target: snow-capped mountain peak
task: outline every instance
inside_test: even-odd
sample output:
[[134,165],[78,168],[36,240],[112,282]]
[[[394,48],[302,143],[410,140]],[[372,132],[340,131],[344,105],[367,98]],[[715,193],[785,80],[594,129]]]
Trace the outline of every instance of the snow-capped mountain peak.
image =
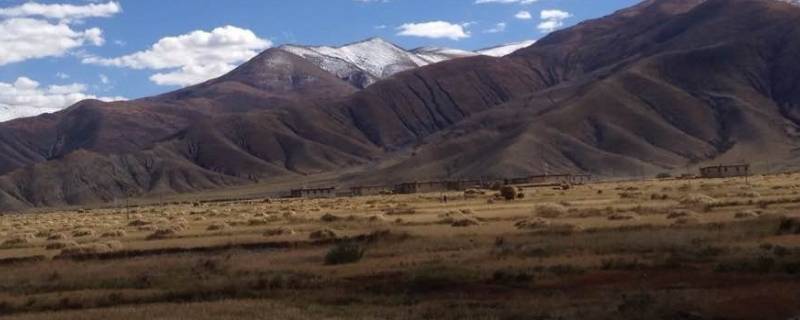
[[414,68],[427,64],[414,54],[380,38],[371,38],[366,40],[345,45],[338,47],[285,45],[280,48],[312,61],[325,70],[334,74],[340,78],[348,81],[357,87],[363,88],[381,79],[398,72]]
[[478,55],[502,56],[505,51],[509,53],[528,45],[533,42],[521,42],[505,46],[501,46],[475,52],[457,49],[434,47],[423,47],[411,50],[407,50],[384,39],[375,37],[337,47],[322,46],[283,45],[279,48],[306,59],[323,69],[350,83],[359,88],[364,88],[379,80],[399,72],[431,64],[453,59]]

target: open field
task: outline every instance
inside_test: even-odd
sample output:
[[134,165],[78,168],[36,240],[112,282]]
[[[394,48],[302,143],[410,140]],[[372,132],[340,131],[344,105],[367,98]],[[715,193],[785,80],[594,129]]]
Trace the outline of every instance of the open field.
[[222,319],[255,318],[296,319],[340,318],[353,319],[784,319],[800,316],[800,174],[785,174],[732,179],[613,182],[576,186],[567,190],[544,188],[522,189],[523,197],[509,202],[496,196],[496,191],[476,190],[460,193],[440,193],[309,200],[295,199],[263,199],[244,201],[193,202],[114,209],[89,209],[0,216],[0,313],[11,319]]

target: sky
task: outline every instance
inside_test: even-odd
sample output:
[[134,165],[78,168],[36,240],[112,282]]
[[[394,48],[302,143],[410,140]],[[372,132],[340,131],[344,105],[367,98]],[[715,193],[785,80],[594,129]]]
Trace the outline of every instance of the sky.
[[638,0],[114,0],[37,1],[0,0],[0,115],[0,121],[58,110],[86,98],[109,100],[133,99],[170,91],[221,75],[266,49],[283,44],[324,45],[338,46],[372,37],[380,37],[408,49],[424,46],[432,46],[474,50],[519,41],[540,39],[549,33],[589,19],[598,18],[634,4]]

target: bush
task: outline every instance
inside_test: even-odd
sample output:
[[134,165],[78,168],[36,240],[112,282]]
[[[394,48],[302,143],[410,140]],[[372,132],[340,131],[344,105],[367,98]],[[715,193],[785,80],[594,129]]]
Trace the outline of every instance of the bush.
[[512,186],[505,186],[500,189],[500,193],[503,198],[508,201],[517,199],[517,189]]
[[778,233],[779,235],[790,234],[800,234],[800,218],[783,218],[780,223]]
[[95,231],[91,229],[85,228],[79,228],[81,229],[74,230],[72,235],[74,236],[72,237],[86,237],[93,236],[95,235]]
[[690,194],[680,199],[680,203],[684,205],[702,205],[704,206],[708,205],[712,205],[716,203],[716,199],[706,195],[702,194]]
[[669,173],[660,173],[655,177],[658,179],[668,179],[672,177],[673,176]]
[[206,230],[211,231],[218,231],[227,230],[231,228],[231,227],[228,223],[222,222],[218,223],[215,223],[208,226]]
[[165,239],[177,236],[178,230],[177,232],[176,228],[170,227],[164,227],[158,229],[151,234],[145,239],[150,240],[156,240]]
[[318,230],[311,232],[308,237],[312,240],[326,240],[335,239],[337,236],[336,232],[330,229],[320,229],[322,230]]
[[334,247],[326,254],[325,259],[325,265],[336,265],[353,263],[357,262],[362,259],[365,250],[359,245],[354,243],[340,243]]
[[328,213],[327,213],[321,217],[321,221],[324,222],[335,222],[341,220],[341,218],[335,215]]
[[125,230],[120,230],[115,230],[104,232],[101,236],[101,238],[114,238],[125,237],[127,234]]
[[535,212],[537,216],[547,218],[556,218],[561,216],[567,213],[567,209],[562,205],[554,203],[543,203],[535,207]]

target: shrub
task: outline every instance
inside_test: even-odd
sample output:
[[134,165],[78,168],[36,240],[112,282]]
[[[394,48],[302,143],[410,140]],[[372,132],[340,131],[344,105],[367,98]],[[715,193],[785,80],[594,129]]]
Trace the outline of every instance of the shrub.
[[657,180],[658,179],[668,179],[672,177],[673,176],[669,173],[660,173],[656,175]]
[[147,237],[147,240],[154,240],[170,238],[176,236],[178,232],[176,228],[170,227],[166,227],[164,228],[160,228],[155,231]]
[[95,234],[94,230],[89,229],[85,228],[74,230],[72,235],[75,237],[83,237],[94,236]]
[[126,232],[125,230],[112,230],[114,231],[109,231],[102,234],[101,237],[102,238],[114,238],[125,237],[127,233]]
[[353,263],[357,262],[362,259],[365,251],[361,246],[355,243],[345,242],[338,244],[329,250],[325,257],[325,265],[336,265]]
[[538,229],[548,227],[551,223],[547,220],[539,218],[533,218],[535,219],[531,219],[519,221],[515,223],[515,227],[519,229]]
[[337,235],[333,230],[329,229],[322,229],[310,233],[309,238],[313,240],[323,240],[334,239],[338,236]]
[[785,218],[781,220],[778,231],[778,235],[787,234],[800,234],[800,218]]
[[456,219],[452,221],[451,226],[456,227],[463,227],[476,226],[480,224],[479,221],[473,218],[467,217],[463,217],[465,218]]
[[327,213],[321,217],[321,221],[326,222],[334,222],[340,220],[341,220],[341,218],[335,215],[328,213]]
[[33,234],[25,233],[27,234],[22,234],[16,235],[8,239],[2,243],[2,247],[7,247],[27,244],[31,242],[36,238]]
[[401,205],[384,210],[384,213],[388,215],[411,215],[416,213],[416,209],[405,204],[401,204]]
[[534,210],[537,216],[548,218],[556,218],[561,216],[567,213],[567,209],[562,205],[554,203],[544,203],[536,206]]
[[98,254],[107,253],[120,250],[124,247],[119,241],[109,241],[111,242],[85,244],[64,248],[61,252],[60,256],[75,256],[93,254]]
[[657,194],[651,194],[651,200],[667,200],[669,199],[669,195],[665,194],[659,194],[655,193]]
[[71,247],[77,247],[78,245],[76,242],[72,241],[57,241],[49,243],[48,243],[45,248],[47,250],[60,250]]
[[690,210],[680,209],[675,209],[677,210],[673,210],[667,215],[667,219],[671,219],[688,218],[693,217],[697,215],[696,213]]
[[635,220],[639,218],[634,214],[636,213],[615,213],[617,214],[613,214],[608,217],[608,220],[614,221]]
[[712,205],[716,203],[716,199],[706,195],[702,194],[690,194],[683,197],[680,201],[680,203],[686,205]]
[[500,189],[500,193],[503,198],[508,201],[515,200],[517,197],[517,189],[512,186],[505,186]]
[[264,232],[264,236],[267,237],[271,237],[285,235],[291,235],[295,234],[295,231],[291,229],[282,227],[278,227],[280,228],[271,229]]
[[66,234],[64,233],[52,233],[54,234],[50,234],[47,238],[47,240],[51,241],[60,240],[66,240],[70,237]]
[[222,223],[215,223],[208,226],[206,230],[209,231],[220,231],[230,229],[231,227],[230,225],[224,222],[220,222]]

